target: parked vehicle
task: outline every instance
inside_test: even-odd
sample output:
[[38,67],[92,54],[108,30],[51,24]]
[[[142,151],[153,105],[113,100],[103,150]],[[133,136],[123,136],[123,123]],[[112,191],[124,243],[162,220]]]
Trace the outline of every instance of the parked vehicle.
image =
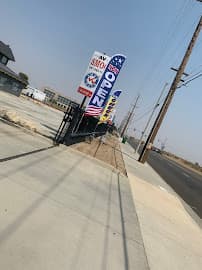
[[27,88],[22,90],[22,92],[23,94],[32,98],[43,102],[44,100],[45,102],[46,95],[45,93],[38,89],[34,88],[30,86],[27,86]]
[[161,150],[159,148],[153,147],[152,146],[152,151],[156,152],[157,153],[161,154]]

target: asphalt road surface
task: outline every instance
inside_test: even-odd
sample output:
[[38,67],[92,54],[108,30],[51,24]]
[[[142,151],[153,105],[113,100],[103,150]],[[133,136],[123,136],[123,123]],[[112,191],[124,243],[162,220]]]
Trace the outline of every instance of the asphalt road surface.
[[[202,176],[192,171],[181,166],[177,163],[168,159],[160,154],[155,152],[151,151],[148,158],[148,162],[152,167],[164,180],[193,210],[202,220]],[[130,142],[133,147],[136,147],[136,145]]]
[[181,166],[175,162],[170,160],[158,153],[151,152],[148,159],[148,162],[159,175],[165,180],[167,184],[171,186],[175,191],[193,210],[201,219],[202,217],[202,176],[192,171]]

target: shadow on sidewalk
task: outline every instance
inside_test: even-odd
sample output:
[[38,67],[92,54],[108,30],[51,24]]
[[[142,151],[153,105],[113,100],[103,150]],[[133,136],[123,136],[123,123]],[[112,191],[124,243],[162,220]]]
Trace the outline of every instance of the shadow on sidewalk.
[[[1,244],[9,238],[14,232],[18,230],[18,229],[33,212],[37,210],[36,209],[40,207],[40,206],[54,191],[57,188],[65,181],[67,176],[75,169],[84,158],[85,157],[82,157],[74,163],[74,165],[65,173],[58,179],[58,181],[49,188],[48,188],[46,192],[45,192],[35,201],[23,212],[16,218],[14,222],[13,222],[9,225],[3,230],[1,231],[0,236],[0,244]],[[37,163],[36,161],[35,165]],[[30,164],[33,165],[33,164],[34,163]],[[26,168],[28,167],[26,166],[25,166]]]

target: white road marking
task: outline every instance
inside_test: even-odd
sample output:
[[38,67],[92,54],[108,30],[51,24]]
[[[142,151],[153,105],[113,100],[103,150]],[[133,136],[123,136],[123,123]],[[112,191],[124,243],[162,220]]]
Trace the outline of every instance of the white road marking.
[[189,175],[183,172],[182,174],[188,178],[191,177]]
[[167,164],[172,167],[173,167],[173,164],[169,163]]
[[170,165],[168,166],[174,167],[174,165],[172,161],[168,160],[167,161],[167,165]]
[[164,187],[160,186],[159,187],[160,189],[167,192],[167,191]]

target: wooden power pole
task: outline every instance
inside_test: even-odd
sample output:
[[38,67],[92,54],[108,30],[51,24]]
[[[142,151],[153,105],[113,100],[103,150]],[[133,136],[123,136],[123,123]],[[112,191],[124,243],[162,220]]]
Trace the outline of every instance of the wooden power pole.
[[197,26],[190,42],[187,49],[180,66],[172,83],[169,91],[167,96],[157,117],[149,135],[145,144],[138,160],[142,163],[144,163],[147,159],[151,146],[153,143],[157,133],[161,125],[165,115],[171,102],[179,83],[184,72],[188,61],[200,32],[202,25],[202,15]]
[[140,95],[138,95],[136,99],[135,103],[132,108],[131,112],[129,114],[125,124],[121,133],[121,137],[123,137],[127,128],[131,118],[134,112],[137,105],[138,100],[140,97]]

